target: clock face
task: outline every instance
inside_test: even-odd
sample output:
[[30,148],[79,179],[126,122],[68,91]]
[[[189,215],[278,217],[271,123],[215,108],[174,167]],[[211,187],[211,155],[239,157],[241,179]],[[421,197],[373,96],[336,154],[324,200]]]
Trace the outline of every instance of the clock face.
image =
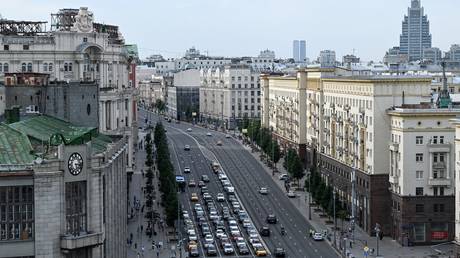
[[82,170],[83,166],[83,160],[82,156],[78,153],[74,153],[70,155],[68,162],[68,168],[70,173],[75,176],[80,174]]

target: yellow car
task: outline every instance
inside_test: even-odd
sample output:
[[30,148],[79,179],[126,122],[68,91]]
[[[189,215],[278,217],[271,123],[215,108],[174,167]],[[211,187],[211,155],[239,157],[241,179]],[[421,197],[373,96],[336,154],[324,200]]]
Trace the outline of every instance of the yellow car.
[[192,193],[191,196],[191,200],[192,202],[196,202],[199,201],[198,196],[196,193]]
[[255,251],[256,256],[267,256],[267,251],[263,248],[257,248]]

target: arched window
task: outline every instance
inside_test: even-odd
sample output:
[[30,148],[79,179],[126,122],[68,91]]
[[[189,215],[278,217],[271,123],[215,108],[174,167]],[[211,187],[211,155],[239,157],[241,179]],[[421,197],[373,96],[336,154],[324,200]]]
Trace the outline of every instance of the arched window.
[[43,71],[46,72],[48,71],[48,64],[47,63],[43,63]]
[[27,71],[30,72],[32,72],[32,63],[28,63],[27,67]]
[[22,67],[21,71],[24,72],[28,71],[27,70],[27,66],[26,63],[22,63]]
[[64,71],[67,72],[68,70],[68,63],[64,63]]
[[69,63],[68,66],[68,71],[71,72],[72,70],[72,63]]
[[4,63],[3,67],[3,71],[6,73],[9,72],[9,64],[8,63]]
[[48,71],[51,72],[53,71],[53,63],[49,63],[48,66]]

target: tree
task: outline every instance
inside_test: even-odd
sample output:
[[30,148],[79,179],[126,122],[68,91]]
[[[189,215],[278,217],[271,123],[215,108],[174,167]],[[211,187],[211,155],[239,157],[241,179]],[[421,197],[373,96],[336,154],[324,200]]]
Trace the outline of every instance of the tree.
[[273,140],[272,140],[270,144],[269,151],[268,156],[269,154],[270,159],[276,164],[280,160],[281,156],[280,148],[277,142]]
[[155,103],[155,107],[158,111],[160,113],[164,112],[166,108],[166,106],[165,102],[159,99],[159,101],[158,99]]
[[296,152],[295,154],[292,158],[291,162],[288,165],[288,172],[291,176],[297,180],[297,183],[304,175],[303,166],[299,156],[298,156]]

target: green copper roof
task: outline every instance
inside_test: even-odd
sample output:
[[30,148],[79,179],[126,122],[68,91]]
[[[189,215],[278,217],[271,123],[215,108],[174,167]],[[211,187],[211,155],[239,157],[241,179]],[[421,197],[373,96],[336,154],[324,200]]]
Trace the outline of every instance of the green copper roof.
[[92,138],[97,136],[97,129],[90,127],[78,127],[68,122],[49,116],[38,116],[11,124],[9,125],[13,128],[25,134],[34,140],[54,145],[58,145],[62,143],[67,144],[81,144],[90,141]]
[[0,124],[0,164],[12,165],[23,164],[32,164],[35,157],[32,154],[33,149],[29,140],[26,135],[22,134],[21,132],[17,131],[5,124]]
[[129,45],[125,45],[127,51],[129,55],[133,57],[133,58],[137,58],[139,57],[138,50],[138,46],[135,44],[127,44]]
[[108,144],[113,142],[111,137],[103,134],[99,134],[95,139],[94,137],[91,143],[92,151],[93,155],[94,154],[103,152],[107,150],[107,146]]

